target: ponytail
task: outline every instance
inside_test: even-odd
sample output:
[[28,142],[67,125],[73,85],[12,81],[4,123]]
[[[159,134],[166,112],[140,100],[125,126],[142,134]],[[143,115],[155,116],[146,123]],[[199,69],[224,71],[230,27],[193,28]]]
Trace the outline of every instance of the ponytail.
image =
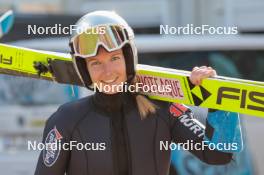
[[[139,93],[136,93],[135,96],[136,101],[137,105],[140,115],[140,116],[142,120],[146,119],[149,115],[149,114],[153,114],[156,113],[156,109],[159,107],[153,103],[145,96]],[[132,82],[133,82],[134,86],[137,82],[136,78],[135,77]]]
[[141,119],[143,120],[143,119],[147,118],[150,113],[152,114],[156,113],[157,106],[153,103],[146,97],[140,94],[137,94],[135,98],[136,98],[136,100],[137,104]]

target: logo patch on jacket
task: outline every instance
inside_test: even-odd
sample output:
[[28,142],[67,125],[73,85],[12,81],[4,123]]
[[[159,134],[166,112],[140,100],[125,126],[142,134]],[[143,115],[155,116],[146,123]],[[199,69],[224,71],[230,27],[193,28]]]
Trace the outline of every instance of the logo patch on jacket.
[[185,106],[181,104],[176,103],[172,103],[169,108],[169,111],[172,116],[177,117],[181,116],[189,110],[190,109]]
[[43,160],[44,164],[48,167],[50,167],[55,163],[59,156],[60,152],[59,145],[58,145],[60,140],[63,138],[62,136],[57,129],[56,126],[47,134],[47,136],[45,140],[45,145],[46,147],[43,151]]

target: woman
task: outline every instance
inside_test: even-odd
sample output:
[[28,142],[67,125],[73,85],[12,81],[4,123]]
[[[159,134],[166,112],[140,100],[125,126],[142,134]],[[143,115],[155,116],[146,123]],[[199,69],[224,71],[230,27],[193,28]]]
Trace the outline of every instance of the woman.
[[[109,92],[102,88],[93,95],[79,100],[62,105],[47,121],[43,136],[43,143],[58,143],[66,147],[59,149],[48,149],[41,152],[36,170],[35,175],[53,174],[60,175],[66,174],[91,175],[168,175],[170,164],[170,155],[171,149],[165,145],[172,142],[181,143],[192,142],[201,146],[204,140],[207,144],[228,143],[236,143],[238,149],[221,149],[217,147],[210,149],[207,145],[202,149],[190,149],[189,151],[203,161],[209,164],[226,164],[231,161],[233,152],[240,151],[242,145],[239,119],[236,113],[209,110],[206,128],[194,118],[191,110],[183,105],[151,100],[144,96],[137,93],[125,92],[119,92],[119,88],[112,88]],[[83,31],[74,34],[70,43],[74,64],[81,80],[87,88],[92,89],[100,86],[102,87],[118,85],[126,83],[131,84],[135,83],[135,69],[137,62],[137,52],[134,43],[134,35],[132,30],[124,20],[115,13],[106,11],[97,11],[86,15],[77,22],[77,31]],[[194,67],[190,77],[191,82],[195,85],[199,85],[204,78],[216,75],[216,72],[211,67]]]

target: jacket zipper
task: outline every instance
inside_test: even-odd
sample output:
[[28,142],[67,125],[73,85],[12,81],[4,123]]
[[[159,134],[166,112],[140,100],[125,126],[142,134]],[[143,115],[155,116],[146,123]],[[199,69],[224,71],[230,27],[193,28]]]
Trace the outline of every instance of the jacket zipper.
[[129,137],[127,123],[127,119],[124,112],[124,110],[122,107],[122,113],[124,116],[123,125],[124,123],[125,138],[127,150],[128,156],[127,154],[128,160],[128,169],[129,169],[128,171],[129,175],[132,175],[132,168],[131,153],[130,141]]
[[113,136],[114,132],[113,134],[113,120],[111,116],[110,119],[110,133],[111,149],[112,155],[113,171],[113,175],[119,174],[118,173],[117,163],[116,154],[116,143],[115,145],[116,141],[115,138]]

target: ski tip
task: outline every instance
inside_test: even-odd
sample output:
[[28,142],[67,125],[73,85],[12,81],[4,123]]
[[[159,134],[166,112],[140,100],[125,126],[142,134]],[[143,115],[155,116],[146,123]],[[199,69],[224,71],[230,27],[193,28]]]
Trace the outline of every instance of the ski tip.
[[4,15],[3,14],[0,18],[0,35],[1,35],[0,37],[8,33],[12,26],[14,22],[14,14],[12,10],[7,11]]

